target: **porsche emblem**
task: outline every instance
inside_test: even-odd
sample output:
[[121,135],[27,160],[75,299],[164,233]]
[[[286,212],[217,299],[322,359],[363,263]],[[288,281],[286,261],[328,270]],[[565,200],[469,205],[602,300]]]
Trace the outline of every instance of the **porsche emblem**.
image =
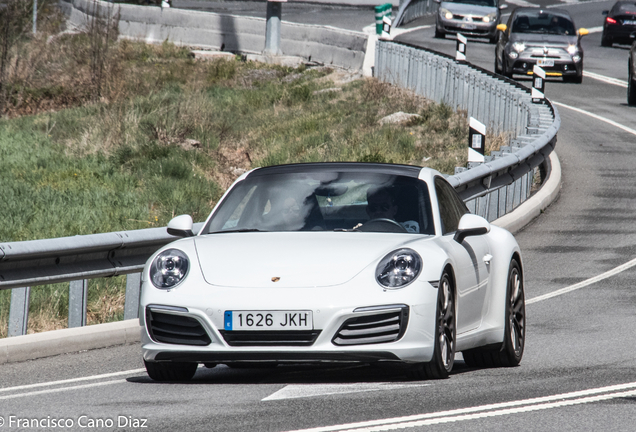
[[278,282],[280,279],[280,277],[272,277],[271,280],[273,282]]

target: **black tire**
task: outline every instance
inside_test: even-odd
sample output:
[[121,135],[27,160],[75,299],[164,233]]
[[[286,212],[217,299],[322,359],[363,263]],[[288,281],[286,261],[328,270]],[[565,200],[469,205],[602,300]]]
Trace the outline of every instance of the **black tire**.
[[604,32],[603,32],[601,40],[601,46],[606,47],[612,47],[613,43],[611,38],[606,36]]
[[148,362],[144,360],[144,363],[149,377],[155,381],[164,382],[189,381],[194,375],[198,367],[197,363],[165,362],[166,363],[158,362]]
[[435,343],[433,357],[430,362],[414,365],[409,372],[409,377],[413,379],[443,379],[447,378],[452,370],[454,362],[456,337],[456,309],[454,285],[449,273],[445,271],[440,279],[438,291],[436,313]]
[[497,58],[495,59],[494,70],[495,74],[502,74],[502,70],[501,67],[499,67],[498,63]]
[[582,72],[581,75],[571,76],[564,76],[563,80],[566,82],[578,84],[581,84],[583,79]]
[[438,31],[438,30],[436,27],[434,37],[440,39],[440,38],[443,39],[445,38],[445,33]]
[[501,74],[506,77],[512,79],[512,72],[508,72],[507,67],[507,65],[505,60],[503,57],[506,54],[504,53],[503,52],[501,61],[502,70]]
[[516,259],[512,259],[510,265],[508,275],[505,316],[504,341],[499,347],[491,348],[476,348],[462,352],[466,365],[473,367],[513,367],[519,364],[523,355],[525,344],[525,297],[522,274],[520,266]]
[[634,78],[632,74],[633,73],[630,69],[628,78],[627,99],[628,105],[632,106],[636,105],[636,86],[633,82]]

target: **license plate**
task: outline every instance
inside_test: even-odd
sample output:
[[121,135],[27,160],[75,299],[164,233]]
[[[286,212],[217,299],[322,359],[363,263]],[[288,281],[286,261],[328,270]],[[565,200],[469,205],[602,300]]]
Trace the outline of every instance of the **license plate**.
[[473,24],[462,24],[461,27],[462,29],[469,30],[473,30],[477,27]]
[[537,65],[541,67],[541,66],[550,67],[554,66],[554,60],[548,59],[540,59],[538,60],[537,61]]
[[623,23],[623,25],[636,25],[636,20],[624,20]]
[[225,311],[224,320],[224,327],[226,331],[239,330],[250,330],[254,331],[263,330],[313,330],[313,318],[312,311]]

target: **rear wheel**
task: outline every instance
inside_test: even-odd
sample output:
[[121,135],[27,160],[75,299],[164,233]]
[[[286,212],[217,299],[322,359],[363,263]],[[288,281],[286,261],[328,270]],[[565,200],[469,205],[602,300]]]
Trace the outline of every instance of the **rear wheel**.
[[416,379],[443,379],[448,377],[453,367],[455,352],[456,330],[455,299],[455,293],[453,284],[450,275],[445,271],[440,280],[438,291],[436,311],[435,345],[432,360],[428,363],[424,363],[416,365],[409,371],[409,377]]
[[164,382],[179,381],[187,381],[191,379],[196,372],[198,365],[197,363],[166,362],[165,363],[157,362],[148,362],[144,360],[145,367],[150,378],[156,381]]
[[601,46],[606,47],[612,47],[613,43],[611,38],[605,35],[605,33],[603,32],[601,40]]
[[525,344],[525,298],[522,275],[520,266],[516,259],[513,259],[510,264],[508,278],[505,315],[504,342],[497,348],[476,348],[462,352],[466,364],[473,367],[510,367],[519,365],[523,355]]
[[630,67],[630,69],[628,79],[627,100],[628,104],[631,106],[636,105],[636,84],[635,86],[633,82],[634,80],[633,72]]

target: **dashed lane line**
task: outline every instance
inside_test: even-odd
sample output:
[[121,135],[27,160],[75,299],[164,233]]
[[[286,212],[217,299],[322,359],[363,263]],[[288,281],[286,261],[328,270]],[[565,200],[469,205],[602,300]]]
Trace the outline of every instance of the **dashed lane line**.
[[131,375],[146,372],[144,368],[136,369],[118,372],[96,375],[77,378],[45,382],[33,384],[18,386],[4,388],[0,388],[0,392],[18,391],[42,387],[52,386],[75,383],[85,381],[95,380],[127,375]]

